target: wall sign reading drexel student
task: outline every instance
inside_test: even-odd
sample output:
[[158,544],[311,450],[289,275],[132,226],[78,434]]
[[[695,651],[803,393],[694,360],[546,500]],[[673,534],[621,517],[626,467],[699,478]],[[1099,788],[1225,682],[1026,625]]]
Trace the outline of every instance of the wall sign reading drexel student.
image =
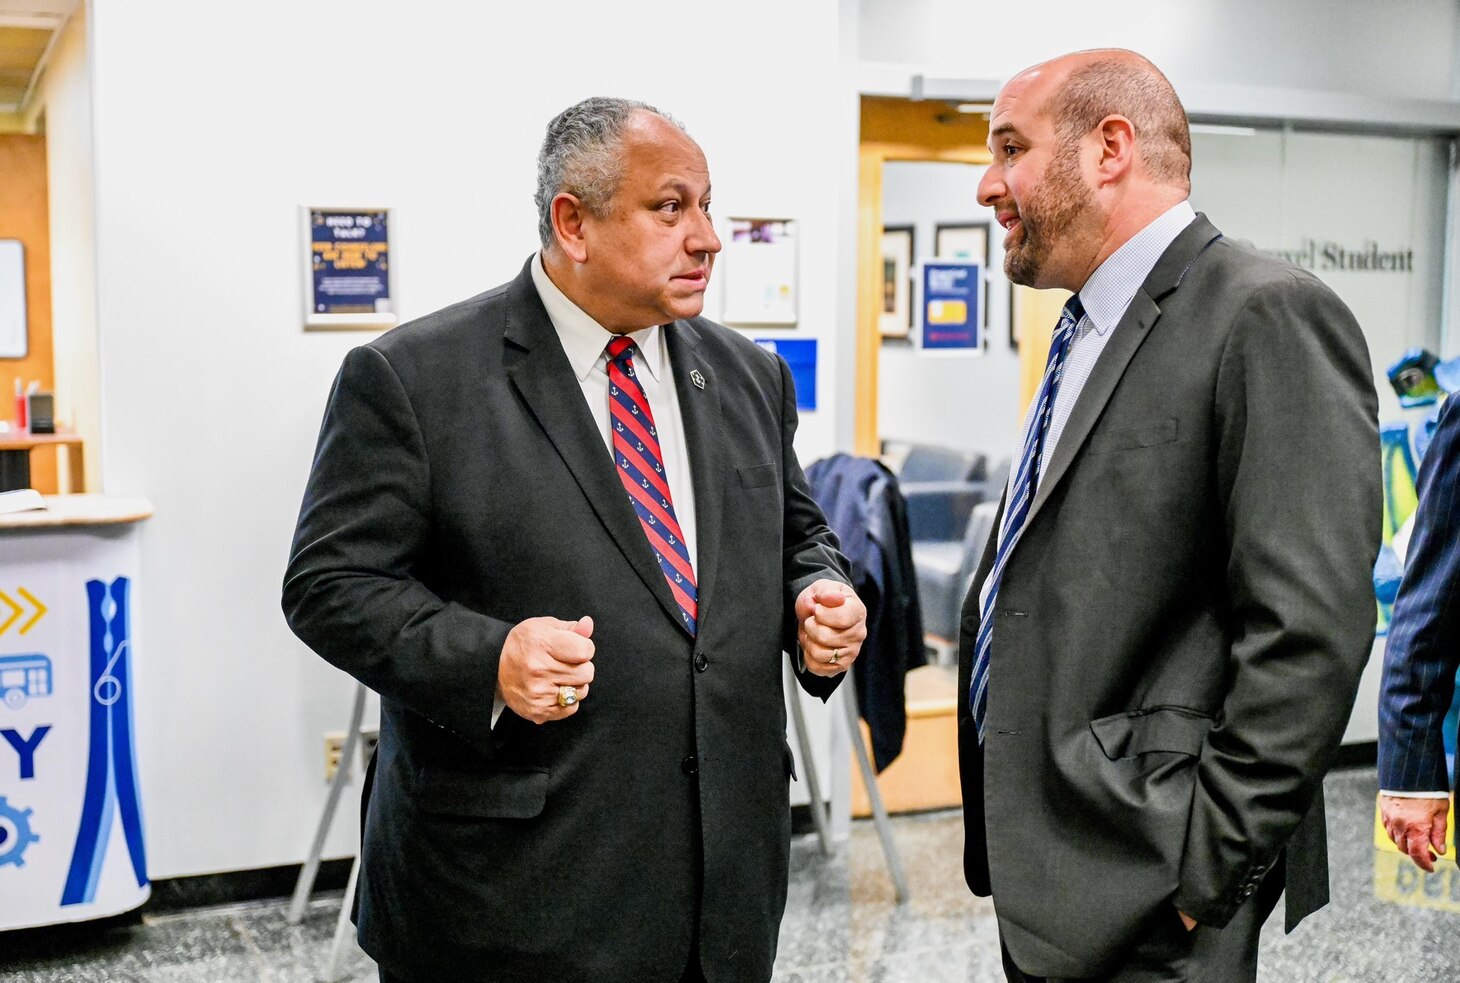
[[982,269],[981,264],[959,261],[929,260],[919,265],[917,309],[917,335],[919,347],[924,351],[972,354],[982,354],[981,305]]
[[305,323],[308,328],[380,328],[393,326],[397,321],[389,240],[389,209],[346,209],[307,207],[302,210],[306,240]]

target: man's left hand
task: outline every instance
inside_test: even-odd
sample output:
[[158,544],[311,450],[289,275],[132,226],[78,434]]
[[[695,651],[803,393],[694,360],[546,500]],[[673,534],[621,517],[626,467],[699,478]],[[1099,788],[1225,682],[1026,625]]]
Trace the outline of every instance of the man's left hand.
[[808,586],[797,599],[795,607],[798,624],[798,637],[807,670],[819,676],[834,676],[846,671],[857,657],[866,634],[867,610],[850,586],[830,579],[820,579]]
[[1446,847],[1447,815],[1450,803],[1448,798],[1419,798],[1380,795],[1381,822],[1392,841],[1424,871],[1434,872],[1434,855],[1444,855]]

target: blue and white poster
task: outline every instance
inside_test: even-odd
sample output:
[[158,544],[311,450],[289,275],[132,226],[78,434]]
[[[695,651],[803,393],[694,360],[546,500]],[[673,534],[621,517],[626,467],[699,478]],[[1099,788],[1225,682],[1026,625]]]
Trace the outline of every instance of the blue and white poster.
[[306,325],[312,327],[388,327],[396,322],[392,285],[389,233],[390,217],[387,209],[345,209],[307,208],[306,213],[307,258],[306,287]]
[[817,341],[813,339],[758,338],[754,341],[763,348],[780,356],[786,363],[792,375],[798,411],[814,411],[817,407]]
[[68,531],[5,537],[6,562],[0,572],[0,930],[96,919],[138,908],[150,895],[133,692],[135,650],[130,619],[137,561],[135,537],[84,537]]
[[982,267],[976,263],[959,261],[929,260],[919,265],[916,325],[919,348],[925,351],[971,354],[981,354],[983,347],[981,303],[982,299]]

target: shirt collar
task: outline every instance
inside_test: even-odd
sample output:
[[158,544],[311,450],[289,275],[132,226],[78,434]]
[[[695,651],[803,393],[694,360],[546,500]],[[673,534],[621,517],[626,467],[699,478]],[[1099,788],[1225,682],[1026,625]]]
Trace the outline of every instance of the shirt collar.
[[[540,252],[535,255],[530,268],[534,284],[574,371],[581,383],[591,372],[606,361],[605,348],[615,335],[607,330],[566,296],[548,276]],[[635,367],[646,369],[656,381],[660,381],[662,368],[661,334],[659,325],[629,333],[643,356],[635,360]]]
[[1079,296],[1093,329],[1102,336],[1117,324],[1162,255],[1180,233],[1195,219],[1196,215],[1188,200],[1183,200],[1158,217],[1119,248],[1100,265],[1079,291]]

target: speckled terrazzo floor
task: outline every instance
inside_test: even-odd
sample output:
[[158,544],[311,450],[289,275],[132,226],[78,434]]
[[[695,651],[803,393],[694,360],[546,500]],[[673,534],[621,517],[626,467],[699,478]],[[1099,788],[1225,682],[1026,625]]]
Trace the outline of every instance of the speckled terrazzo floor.
[[[851,843],[832,859],[821,856],[814,837],[799,837],[793,845],[791,887],[774,979],[781,983],[1002,983],[992,905],[967,894],[960,877],[961,828],[956,813],[941,813],[895,819],[896,835],[911,886],[911,902],[896,906],[871,825],[855,823]],[[1274,983],[1455,983],[1460,980],[1460,956],[1454,939],[1460,928],[1460,872],[1448,860],[1429,878],[1373,848],[1374,772],[1361,769],[1334,774],[1327,780],[1334,902],[1291,936],[1282,935],[1279,910],[1263,934],[1260,979]],[[0,934],[0,979],[8,983],[59,983],[65,981],[156,983],[258,981],[296,983],[320,980],[339,898],[321,896],[298,927],[285,925],[283,900],[144,917],[140,924],[111,925],[100,931]],[[344,963],[344,980],[374,983],[376,970],[364,955],[352,947]]]

